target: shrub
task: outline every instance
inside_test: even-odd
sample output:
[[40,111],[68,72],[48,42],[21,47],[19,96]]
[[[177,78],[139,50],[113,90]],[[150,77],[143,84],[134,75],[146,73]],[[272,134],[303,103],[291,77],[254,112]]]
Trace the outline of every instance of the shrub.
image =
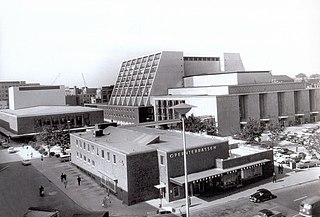
[[58,153],[54,155],[58,158],[60,157],[60,154]]

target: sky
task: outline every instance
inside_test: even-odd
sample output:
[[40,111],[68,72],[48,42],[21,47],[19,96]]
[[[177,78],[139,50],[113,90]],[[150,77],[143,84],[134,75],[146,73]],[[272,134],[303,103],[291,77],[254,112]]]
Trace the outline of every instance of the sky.
[[28,82],[37,82],[45,85],[58,84],[69,86],[79,86],[98,87],[114,84],[122,61],[162,51],[183,51],[185,56],[215,56],[223,58],[223,52],[231,52],[240,53],[246,70],[272,70],[273,75],[284,74],[293,77],[301,72],[309,75],[320,72],[320,0],[192,0],[39,0],[0,0],[0,80],[24,80]]

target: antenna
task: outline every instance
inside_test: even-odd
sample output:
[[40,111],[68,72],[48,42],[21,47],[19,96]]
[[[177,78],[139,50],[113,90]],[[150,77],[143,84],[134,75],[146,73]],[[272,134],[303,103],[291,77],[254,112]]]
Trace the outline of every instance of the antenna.
[[82,76],[85,87],[87,87],[85,79],[83,74],[82,72]]
[[53,84],[54,84],[61,74],[62,73],[59,73],[52,83]]

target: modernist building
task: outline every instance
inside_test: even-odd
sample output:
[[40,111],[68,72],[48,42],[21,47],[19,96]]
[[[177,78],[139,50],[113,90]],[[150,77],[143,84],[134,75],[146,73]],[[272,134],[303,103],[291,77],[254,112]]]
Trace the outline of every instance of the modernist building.
[[307,88],[305,82],[295,82],[286,76],[273,76],[270,71],[245,71],[244,67],[239,54],[229,53],[224,54],[224,71],[221,71],[220,57],[185,57],[182,52],[173,52],[165,51],[158,53],[132,59],[123,62],[108,105],[97,105],[104,110],[104,118],[123,124],[134,124],[151,121],[165,121],[179,118],[170,107],[183,102],[195,106],[187,115],[213,117],[216,122],[220,135],[232,135],[240,131],[241,127],[245,125],[249,117],[259,120],[263,126],[271,122],[279,122],[285,126],[317,121],[319,120],[318,114],[320,110],[320,88]]
[[[71,133],[71,143],[72,163],[88,173],[125,203],[130,205],[147,200],[161,197],[168,201],[184,198],[184,174],[182,137],[181,132],[166,131],[152,128],[132,127],[109,127],[103,130],[89,132]],[[189,189],[191,195],[233,187],[271,176],[273,169],[273,153],[264,149],[247,149],[243,148],[229,149],[228,141],[217,137],[206,137],[187,133],[186,137],[187,145],[187,156],[189,179]]]
[[173,102],[180,100],[196,106],[189,112],[197,116],[210,115],[214,116],[217,122],[220,135],[231,135],[240,131],[241,127],[245,125],[249,118],[260,120],[261,125],[267,125],[272,122],[277,122],[284,126],[314,122],[319,120],[318,114],[320,110],[320,88],[306,88],[306,82],[293,82],[271,83],[272,74],[268,71],[251,72],[243,71],[209,74],[194,76],[186,76],[184,79],[184,88],[169,88],[167,96],[159,96],[153,97],[155,108],[155,120],[161,120],[170,119],[174,114],[170,108]]
[[0,81],[0,109],[8,109],[9,107],[9,87],[27,86],[34,86],[39,85],[41,84],[35,83],[27,83],[24,81]]
[[98,123],[103,123],[103,111],[99,109],[73,106],[65,106],[65,99],[64,86],[30,86],[28,87],[13,87],[9,88],[9,95],[10,109],[5,109],[0,111],[0,131],[9,137],[14,138],[33,134],[41,131],[46,126],[51,126],[56,127],[63,124],[71,129],[87,126],[92,126]]

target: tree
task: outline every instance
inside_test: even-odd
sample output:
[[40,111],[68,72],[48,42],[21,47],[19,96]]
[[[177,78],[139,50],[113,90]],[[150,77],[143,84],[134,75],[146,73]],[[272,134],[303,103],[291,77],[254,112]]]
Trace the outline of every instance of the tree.
[[281,127],[279,123],[273,122],[268,125],[267,130],[270,132],[269,137],[271,141],[272,145],[274,145],[274,143],[282,132],[283,132],[283,128]]
[[189,132],[197,133],[206,132],[212,134],[216,134],[217,132],[217,128],[213,119],[200,120],[202,119],[199,117],[195,117],[192,113],[190,116],[185,119],[185,130]]
[[309,78],[314,79],[320,79],[320,74],[316,73],[317,74],[311,74],[309,77]]
[[246,124],[242,129],[240,133],[240,139],[246,140],[249,143],[255,143],[260,140],[261,135],[263,131],[263,127],[260,126],[260,122],[254,119],[250,118]]
[[69,132],[65,125],[61,125],[57,127],[47,126],[43,127],[43,129],[36,137],[36,141],[39,143],[47,145],[49,154],[50,157],[50,148],[56,145],[58,145],[63,149],[63,153],[70,145],[69,138]]
[[298,74],[294,77],[303,79],[307,78],[306,74],[302,73],[300,73]]

